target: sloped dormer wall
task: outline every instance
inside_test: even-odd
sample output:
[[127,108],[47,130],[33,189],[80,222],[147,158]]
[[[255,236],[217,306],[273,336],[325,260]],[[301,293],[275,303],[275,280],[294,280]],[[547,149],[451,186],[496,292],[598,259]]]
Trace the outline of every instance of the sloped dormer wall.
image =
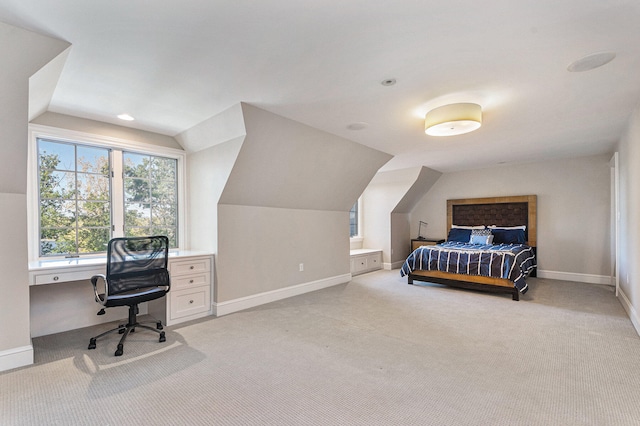
[[189,222],[189,246],[194,249],[218,253],[218,215],[217,206],[225,186],[238,156],[246,135],[246,131],[241,106],[237,104],[176,136],[177,141],[188,151],[187,164],[189,193],[188,200]]
[[364,237],[363,246],[367,248],[378,248],[383,250],[383,262],[385,269],[391,269],[398,266],[409,254],[411,236],[410,232],[409,213],[413,207],[427,192],[440,176],[440,172],[424,167],[411,168],[377,173],[365,190],[362,197],[363,203],[363,233]]
[[[209,249],[207,239],[216,238],[216,276],[215,301],[218,306],[312,283],[346,282],[350,278],[349,249],[349,210],[375,173],[391,156],[247,104],[233,110],[241,114],[246,136],[190,154],[191,246],[195,249]],[[213,168],[229,169],[228,178],[222,183],[224,173],[216,177]],[[210,183],[216,190],[204,190]],[[218,222],[214,231],[211,220]],[[217,212],[210,211],[217,203]],[[220,155],[226,149],[226,157]]]

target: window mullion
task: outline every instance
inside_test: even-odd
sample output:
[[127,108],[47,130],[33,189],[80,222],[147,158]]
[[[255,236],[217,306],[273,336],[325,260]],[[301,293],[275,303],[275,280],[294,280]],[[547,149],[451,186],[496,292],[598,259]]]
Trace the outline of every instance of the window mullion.
[[79,228],[80,230],[79,222],[79,218],[78,189],[78,147],[74,143],[73,147],[74,153],[74,163],[73,170],[74,182],[73,184],[74,194],[73,198],[75,219],[75,251],[69,255],[73,256],[77,256],[79,253]]
[[112,213],[112,222],[113,228],[112,237],[124,237],[124,182],[123,177],[124,173],[123,164],[123,151],[114,149],[112,152],[112,166],[111,189]]

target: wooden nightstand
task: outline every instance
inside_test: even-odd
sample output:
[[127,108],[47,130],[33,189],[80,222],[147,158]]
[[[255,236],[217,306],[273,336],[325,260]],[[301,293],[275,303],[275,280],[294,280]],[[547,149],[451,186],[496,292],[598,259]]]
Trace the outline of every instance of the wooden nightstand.
[[411,239],[411,252],[412,252],[421,246],[433,245],[438,244],[444,242],[444,240],[428,239]]

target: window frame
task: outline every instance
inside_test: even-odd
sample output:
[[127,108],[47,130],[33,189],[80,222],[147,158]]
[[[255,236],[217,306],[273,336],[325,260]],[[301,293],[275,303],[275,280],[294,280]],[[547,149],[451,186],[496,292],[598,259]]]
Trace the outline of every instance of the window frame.
[[[175,159],[177,163],[176,180],[177,180],[178,202],[177,212],[178,218],[178,231],[177,247],[170,250],[183,250],[187,245],[187,222],[186,193],[187,187],[186,154],[183,150],[126,139],[42,125],[29,124],[27,187],[28,252],[30,261],[40,261],[64,259],[65,255],[40,257],[39,226],[40,220],[39,215],[38,148],[37,142],[38,138],[110,149],[111,164],[112,170],[122,168],[122,156],[113,153],[123,151]],[[123,176],[112,173],[110,185],[112,189],[111,199],[112,217],[111,222],[113,226],[111,237],[124,236],[124,199]],[[80,254],[80,258],[102,257],[105,253]]]
[[357,205],[357,234],[353,236],[350,236],[350,241],[353,243],[363,242],[363,215],[362,211],[363,207],[362,197],[359,197],[356,203]]

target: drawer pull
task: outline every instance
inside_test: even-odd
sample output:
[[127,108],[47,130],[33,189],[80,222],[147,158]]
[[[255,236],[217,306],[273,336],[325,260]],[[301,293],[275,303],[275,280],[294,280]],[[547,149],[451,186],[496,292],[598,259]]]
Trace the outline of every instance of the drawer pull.
[[194,268],[193,264],[191,267],[190,265],[190,269],[193,270]]
[[188,282],[190,282],[190,284],[194,283],[194,280],[192,279]]
[[53,281],[58,281],[59,279],[59,277],[58,276],[54,276],[53,279]]
[[193,304],[194,302],[195,301],[191,300],[190,299],[189,304]]

